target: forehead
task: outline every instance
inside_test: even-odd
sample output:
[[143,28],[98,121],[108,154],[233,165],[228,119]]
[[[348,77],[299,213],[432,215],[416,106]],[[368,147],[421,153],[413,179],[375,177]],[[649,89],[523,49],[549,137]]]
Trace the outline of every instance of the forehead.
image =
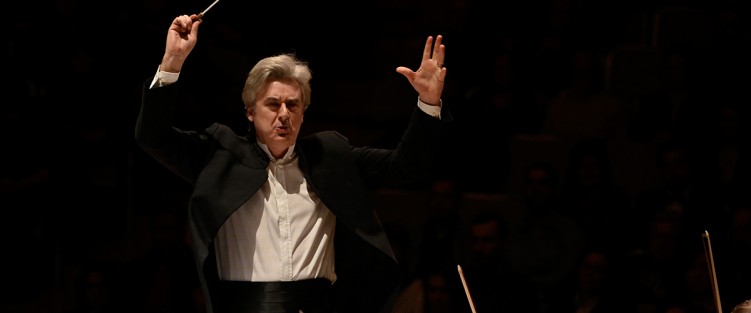
[[300,89],[295,81],[288,80],[275,80],[267,83],[264,88],[259,91],[259,99],[263,100],[268,98],[275,99],[300,98],[301,93]]

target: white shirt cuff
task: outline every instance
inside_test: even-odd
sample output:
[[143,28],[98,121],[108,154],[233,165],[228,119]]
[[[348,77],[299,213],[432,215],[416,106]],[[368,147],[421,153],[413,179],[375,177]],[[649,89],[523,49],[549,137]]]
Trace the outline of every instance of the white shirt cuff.
[[429,105],[421,101],[418,96],[418,102],[417,104],[420,109],[429,115],[434,117],[440,119],[440,116],[442,104],[442,99],[439,106],[435,106]]
[[149,88],[160,87],[165,86],[173,83],[177,81],[179,77],[179,73],[176,73],[161,71],[159,66],[157,72]]

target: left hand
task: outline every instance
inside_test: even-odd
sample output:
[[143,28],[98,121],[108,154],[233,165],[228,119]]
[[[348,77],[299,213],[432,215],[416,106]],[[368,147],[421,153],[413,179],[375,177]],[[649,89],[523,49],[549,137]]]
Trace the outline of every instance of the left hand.
[[415,71],[403,66],[397,67],[396,71],[406,77],[415,90],[418,92],[419,98],[424,103],[439,107],[447,69],[443,65],[445,54],[445,47],[442,43],[442,35],[437,35],[433,43],[434,38],[430,35],[427,39],[423,53],[422,60],[419,69]]

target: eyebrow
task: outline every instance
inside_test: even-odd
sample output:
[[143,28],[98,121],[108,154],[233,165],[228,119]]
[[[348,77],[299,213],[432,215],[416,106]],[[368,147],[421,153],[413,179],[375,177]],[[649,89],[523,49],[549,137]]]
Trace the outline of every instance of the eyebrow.
[[[282,102],[279,97],[271,96],[263,99],[264,104],[265,103],[278,102]],[[290,103],[299,103],[301,100],[299,98],[295,97],[290,97],[286,99],[288,100],[283,102]]]

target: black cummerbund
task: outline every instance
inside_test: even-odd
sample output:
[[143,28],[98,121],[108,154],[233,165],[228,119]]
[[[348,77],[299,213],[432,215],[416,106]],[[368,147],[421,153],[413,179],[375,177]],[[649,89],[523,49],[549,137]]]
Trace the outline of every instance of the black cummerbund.
[[277,282],[221,281],[212,293],[212,304],[216,313],[254,313],[258,312],[271,313],[297,313],[301,311],[305,313],[330,313],[334,311],[331,301],[331,282],[326,279],[310,279],[297,281]]

